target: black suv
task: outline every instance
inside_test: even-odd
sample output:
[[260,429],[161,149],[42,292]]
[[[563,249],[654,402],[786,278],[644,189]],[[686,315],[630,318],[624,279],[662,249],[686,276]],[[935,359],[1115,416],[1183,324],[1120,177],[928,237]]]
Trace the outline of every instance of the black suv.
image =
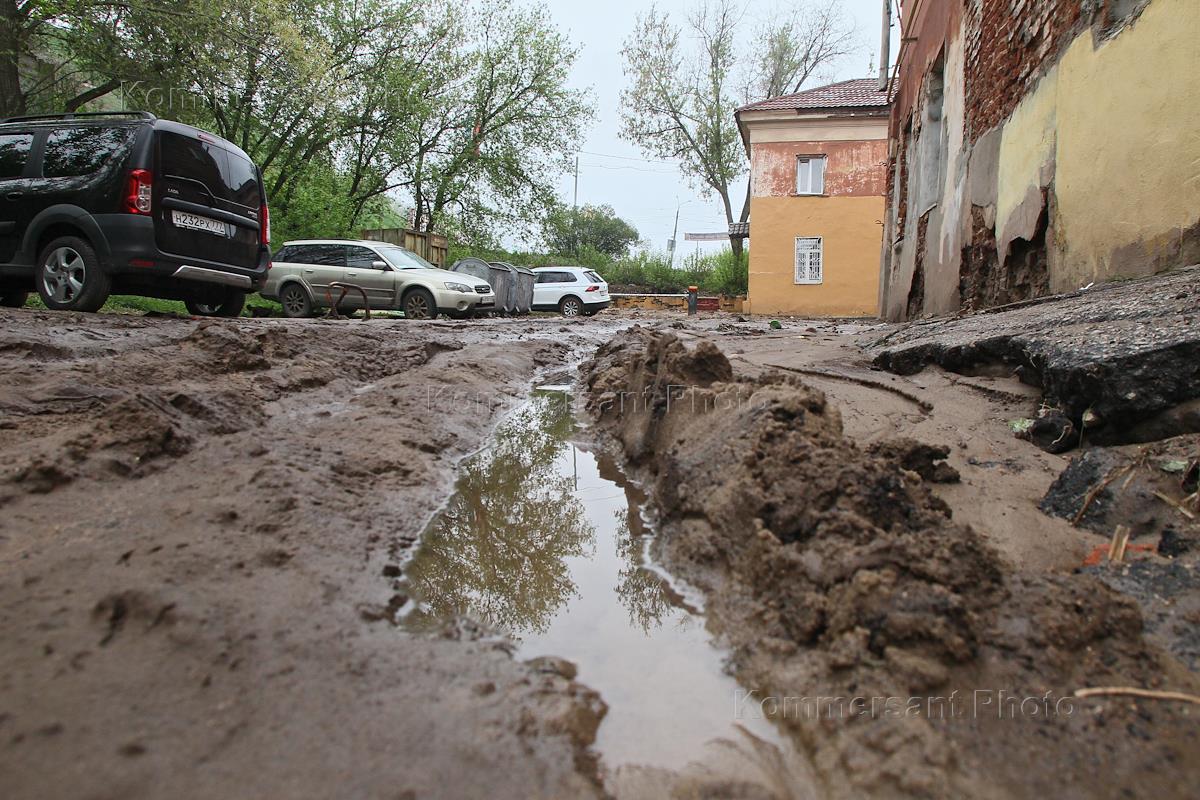
[[193,315],[238,316],[247,292],[260,290],[270,269],[269,216],[261,172],[242,150],[221,138],[192,127],[140,112],[19,117],[0,121],[0,305],[22,306],[33,288],[50,309],[97,311],[113,292],[185,301]]

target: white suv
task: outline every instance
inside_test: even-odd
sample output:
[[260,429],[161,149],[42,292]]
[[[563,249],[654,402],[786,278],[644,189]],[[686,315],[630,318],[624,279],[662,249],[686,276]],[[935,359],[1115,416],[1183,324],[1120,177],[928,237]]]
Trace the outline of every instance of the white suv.
[[[329,240],[288,241],[275,256],[262,295],[279,301],[287,317],[309,317],[316,309],[329,307],[342,293],[340,288],[329,288],[332,283],[347,283],[365,290],[371,310],[402,310],[408,319],[434,319],[442,312],[459,319],[495,309],[495,294],[487,282],[469,275],[442,270],[408,250],[391,244],[367,241]],[[363,308],[363,296],[352,289],[339,304],[339,310],[350,311]]]
[[532,309],[536,311],[557,311],[565,317],[591,316],[611,305],[608,286],[601,276],[592,270],[579,267],[545,267],[532,270],[536,277]]

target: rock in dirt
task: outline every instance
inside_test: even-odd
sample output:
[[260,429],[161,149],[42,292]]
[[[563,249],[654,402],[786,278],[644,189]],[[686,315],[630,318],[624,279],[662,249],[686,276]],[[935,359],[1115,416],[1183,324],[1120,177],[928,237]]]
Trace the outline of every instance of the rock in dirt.
[[[1083,684],[1157,685],[1169,674],[1172,687],[1193,692],[1200,682],[1142,637],[1138,607],[1090,575],[1011,574],[980,532],[951,521],[948,508],[903,461],[917,450],[883,446],[867,452],[843,435],[841,417],[822,394],[788,374],[739,379],[719,351],[704,342],[690,350],[678,337],[634,327],[603,346],[584,368],[588,409],[634,472],[645,480],[661,514],[655,553],[669,568],[706,592],[710,623],[730,644],[741,685],[777,702],[771,708],[809,754],[823,789],[832,797],[1025,797],[1047,792],[1082,797],[1149,793],[1181,797],[1180,788],[1200,780],[1200,762],[1185,755],[1194,745],[1194,722],[1176,705],[1143,709],[1115,702],[1105,707],[1105,725],[1093,725],[1089,715],[1042,715],[1029,721],[977,704],[981,691],[998,704],[1003,697],[1063,698]],[[842,698],[823,708],[783,703],[779,698]],[[1121,753],[1120,759],[1107,759],[1102,775],[1089,766],[1098,752]],[[977,701],[946,716],[944,702],[953,696]],[[1135,722],[1147,735],[1130,738],[1126,727]]]
[[1078,430],[1088,416],[1088,439],[1094,443],[1115,444],[1144,441],[1200,431],[1200,413],[1172,412],[1175,407],[1200,399],[1200,266],[1163,274],[966,316],[909,324],[867,347],[878,367],[900,374],[914,374],[930,363],[961,374],[977,374],[1001,367],[1042,388],[1046,405],[1059,409]]

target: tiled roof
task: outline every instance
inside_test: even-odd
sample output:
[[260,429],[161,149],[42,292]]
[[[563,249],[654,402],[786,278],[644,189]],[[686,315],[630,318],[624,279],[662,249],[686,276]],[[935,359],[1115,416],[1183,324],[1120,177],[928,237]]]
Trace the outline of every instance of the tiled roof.
[[795,110],[849,108],[883,108],[887,106],[888,91],[879,91],[877,78],[867,78],[844,81],[792,94],[771,98],[739,108],[738,112],[751,111]]

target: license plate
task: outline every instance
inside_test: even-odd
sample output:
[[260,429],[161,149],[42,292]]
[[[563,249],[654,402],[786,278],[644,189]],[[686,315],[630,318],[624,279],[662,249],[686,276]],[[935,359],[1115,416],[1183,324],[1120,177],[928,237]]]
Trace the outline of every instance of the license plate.
[[227,224],[221,221],[185,212],[174,210],[172,214],[172,220],[175,226],[182,228],[200,231],[221,236],[227,236]]
[[489,307],[494,306],[494,301],[486,300],[478,303],[478,307]]

